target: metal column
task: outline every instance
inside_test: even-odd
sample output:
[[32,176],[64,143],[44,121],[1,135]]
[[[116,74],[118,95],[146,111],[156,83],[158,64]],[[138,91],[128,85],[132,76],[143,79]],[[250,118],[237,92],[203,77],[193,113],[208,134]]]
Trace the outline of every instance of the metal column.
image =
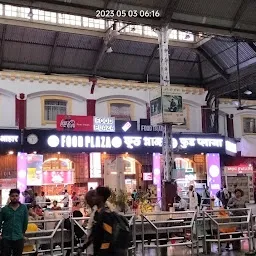
[[[167,25],[159,30],[158,31],[159,50],[160,68],[160,85],[161,87],[166,86],[170,86],[170,81],[169,60],[169,33],[170,31]],[[172,136],[172,125],[173,124],[170,123],[166,124],[162,124],[164,125],[163,134],[163,150],[162,150],[164,158],[164,180],[167,181],[171,181],[172,176],[173,160]]]

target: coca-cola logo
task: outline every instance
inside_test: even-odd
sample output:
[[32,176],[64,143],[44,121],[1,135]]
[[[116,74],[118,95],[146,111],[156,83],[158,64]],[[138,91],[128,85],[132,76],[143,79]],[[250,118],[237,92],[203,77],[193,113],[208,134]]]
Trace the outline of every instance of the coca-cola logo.
[[69,119],[71,120],[67,119],[69,120],[65,119],[62,119],[60,123],[60,127],[61,127],[65,129],[74,129],[75,127],[75,120]]

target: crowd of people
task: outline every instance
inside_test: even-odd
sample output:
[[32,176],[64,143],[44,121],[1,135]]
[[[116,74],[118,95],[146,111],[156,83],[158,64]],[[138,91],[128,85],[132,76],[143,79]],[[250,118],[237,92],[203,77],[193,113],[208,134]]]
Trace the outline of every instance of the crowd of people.
[[[128,221],[120,215],[114,212],[112,207],[107,201],[111,194],[110,188],[104,187],[99,187],[95,190],[90,190],[85,196],[87,204],[90,210],[87,214],[90,218],[88,222],[84,221],[83,225],[87,228],[88,232],[82,249],[87,251],[87,255],[92,256],[121,256],[126,255],[129,241],[128,237],[130,232]],[[34,232],[39,230],[37,225],[32,221],[43,219],[44,211],[51,210],[61,210],[56,200],[50,208],[51,202],[48,202],[43,191],[39,197],[36,193],[33,199],[25,192],[25,204],[20,203],[20,191],[17,189],[11,189],[10,191],[8,204],[1,209],[0,215],[1,235],[0,239],[1,243],[1,256],[20,256],[24,253],[33,251],[33,245],[26,245],[27,240],[25,232]],[[79,205],[79,200],[75,193],[72,194],[73,210],[73,217],[83,217]],[[74,244],[77,244],[81,237],[85,235],[80,226],[75,226]],[[65,190],[63,201],[64,209],[69,206],[69,195]],[[64,228],[71,230],[69,218],[64,221]],[[70,249],[66,251],[66,256],[72,254]],[[65,246],[71,247],[71,243],[65,243]],[[36,256],[37,252],[33,254]]]

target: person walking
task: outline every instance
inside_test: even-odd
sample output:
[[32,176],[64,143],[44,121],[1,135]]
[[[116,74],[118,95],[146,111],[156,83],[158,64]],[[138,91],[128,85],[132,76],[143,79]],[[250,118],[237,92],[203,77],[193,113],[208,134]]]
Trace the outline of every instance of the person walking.
[[199,204],[198,200],[198,196],[197,192],[194,191],[194,187],[195,186],[191,185],[189,187],[188,197],[189,195],[189,208],[192,212],[193,211],[197,209]]
[[0,222],[2,233],[1,237],[2,241],[2,256],[22,256],[23,249],[24,245],[25,236],[24,236],[27,229],[28,223],[28,211],[26,206],[20,203],[19,199],[20,195],[20,191],[17,189],[11,189],[9,194],[10,198],[10,203],[2,208],[0,215]]
[[[126,243],[126,239],[123,237],[119,237],[118,231],[119,232],[121,231],[121,227],[117,222],[118,215],[114,214],[106,205],[106,200],[110,197],[111,193],[110,189],[107,187],[98,187],[96,190],[96,195],[95,200],[97,208],[98,209],[94,217],[94,224],[92,228],[92,232],[90,238],[89,236],[89,241],[92,241],[93,243],[94,256],[127,256],[127,249],[123,248]],[[89,245],[89,243],[86,244]]]

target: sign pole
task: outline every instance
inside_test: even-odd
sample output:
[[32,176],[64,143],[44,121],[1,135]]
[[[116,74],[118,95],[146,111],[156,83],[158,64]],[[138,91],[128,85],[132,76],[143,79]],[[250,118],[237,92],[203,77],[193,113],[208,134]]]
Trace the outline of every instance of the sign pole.
[[[163,185],[163,196],[162,200],[163,204],[162,203],[164,209],[168,210],[168,204],[173,202],[174,193],[176,194],[176,191],[169,194],[170,191],[174,191],[176,189],[171,188],[172,184],[171,183],[172,179],[173,161],[174,161],[173,156],[173,147],[172,143],[173,131],[173,123],[163,123],[164,127],[162,135],[163,137],[163,147],[162,151],[164,159],[163,174],[164,178]],[[170,80],[169,57],[169,34],[170,30],[168,26],[161,27],[158,33],[159,48],[160,68],[160,80],[162,104],[161,107],[162,113],[164,112],[163,105],[163,100],[162,93],[163,87],[170,87]]]
[[[161,28],[158,32],[159,49],[160,67],[160,84],[161,88],[170,86],[170,81],[169,58],[169,33],[170,31],[167,24],[167,26]],[[163,142],[164,172],[164,181],[171,181],[173,161],[173,157],[172,138],[172,123],[163,123],[164,127],[162,135],[163,137]],[[163,102],[162,104],[162,114],[163,112]]]

